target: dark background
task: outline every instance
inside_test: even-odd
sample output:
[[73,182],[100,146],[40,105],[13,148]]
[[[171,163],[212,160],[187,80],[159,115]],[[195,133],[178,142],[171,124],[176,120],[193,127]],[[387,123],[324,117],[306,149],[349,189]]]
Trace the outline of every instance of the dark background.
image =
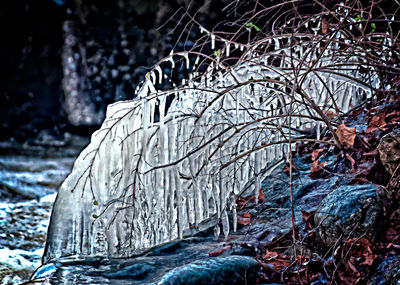
[[[11,140],[25,141],[36,137],[44,130],[49,134],[56,137],[66,132],[88,135],[100,125],[103,120],[106,106],[115,101],[133,98],[136,86],[144,77],[147,71],[161,58],[168,54],[176,43],[182,51],[194,43],[186,39],[178,39],[186,21],[181,18],[183,11],[170,18],[180,7],[188,7],[197,12],[196,19],[209,27],[220,21],[218,12],[225,6],[224,1],[215,1],[199,10],[204,1],[195,1],[190,5],[186,1],[132,0],[104,1],[92,0],[0,0],[0,140]],[[198,29],[193,29],[188,38],[197,38]],[[161,29],[156,29],[165,23]]]

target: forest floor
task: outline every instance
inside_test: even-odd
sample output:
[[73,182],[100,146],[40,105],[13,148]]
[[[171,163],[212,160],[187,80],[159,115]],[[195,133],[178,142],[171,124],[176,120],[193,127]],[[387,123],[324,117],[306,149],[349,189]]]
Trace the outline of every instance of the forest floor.
[[[340,119],[341,123],[336,133],[344,148],[341,150],[336,146],[326,143],[303,143],[297,150],[292,171],[294,177],[298,176],[309,184],[307,191],[319,191],[325,187],[328,191],[318,193],[308,200],[315,202],[297,206],[301,212],[301,220],[296,222],[294,235],[291,228],[275,229],[274,235],[271,222],[264,222],[272,216],[276,219],[272,213],[266,215],[261,213],[284,204],[271,204],[271,192],[266,189],[274,186],[273,182],[264,183],[259,195],[259,204],[254,203],[255,195],[244,195],[237,197],[238,213],[239,237],[232,237],[225,247],[209,254],[214,256],[239,247],[257,258],[263,269],[258,283],[311,284],[390,284],[400,279],[400,252],[400,216],[399,197],[400,173],[398,166],[391,175],[382,164],[390,160],[400,158],[400,140],[391,145],[379,147],[393,154],[397,152],[398,157],[389,157],[382,163],[378,147],[382,138],[400,127],[400,102],[391,98],[374,105],[363,105],[354,109]],[[347,187],[362,187],[360,185],[376,185],[378,190],[374,191],[384,202],[377,212],[366,212],[365,220],[376,218],[375,223],[368,225],[364,233],[358,232],[356,223],[350,234],[336,233],[341,236],[332,244],[326,244],[321,237],[321,230],[316,218],[315,197],[324,196],[333,189],[323,185],[333,183],[343,184]],[[293,189],[295,208],[298,199],[302,199]],[[321,139],[327,142],[333,142],[332,136],[327,135]],[[283,170],[289,177],[289,164]],[[263,225],[262,230],[254,230],[258,225]],[[286,216],[291,217],[288,210]]]

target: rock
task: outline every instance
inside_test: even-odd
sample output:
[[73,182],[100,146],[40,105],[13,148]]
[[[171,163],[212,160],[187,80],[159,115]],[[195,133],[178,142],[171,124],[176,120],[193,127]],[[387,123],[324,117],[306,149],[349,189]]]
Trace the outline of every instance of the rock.
[[400,163],[400,128],[387,134],[381,138],[378,148],[380,156],[381,161],[385,169],[392,175]]
[[372,278],[370,283],[368,284],[373,285],[380,285],[384,284],[391,285],[399,284],[400,278],[400,256],[393,256],[389,257],[379,265],[376,272]]
[[332,246],[338,239],[345,238],[358,237],[366,233],[366,238],[373,240],[377,231],[380,216],[381,217],[383,205],[383,199],[377,194],[378,186],[374,184],[366,185],[347,185],[339,187],[327,195],[321,202],[314,217],[315,226],[318,226],[318,235],[327,246]]
[[156,269],[154,266],[144,263],[142,264],[134,264],[126,267],[121,270],[115,272],[107,273],[104,274],[105,276],[113,278],[125,278],[136,279],[140,280],[146,278],[150,273]]
[[238,256],[229,256],[231,257],[217,258],[213,258],[206,260],[199,260],[179,268],[173,270],[167,273],[158,284],[164,284],[162,285],[172,284],[176,285],[183,284],[191,285],[192,284],[254,284],[255,280],[257,277],[257,273],[260,269],[260,266],[256,260],[250,257]]

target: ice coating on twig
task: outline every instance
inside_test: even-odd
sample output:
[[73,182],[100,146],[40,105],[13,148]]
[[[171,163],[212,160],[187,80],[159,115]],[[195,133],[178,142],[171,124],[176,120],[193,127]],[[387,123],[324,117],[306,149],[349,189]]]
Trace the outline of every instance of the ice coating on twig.
[[[148,74],[135,100],[115,103],[108,107],[106,118],[101,128],[92,135],[91,143],[80,155],[76,161],[72,172],[60,187],[51,220],[44,258],[45,262],[55,258],[72,255],[125,257],[134,255],[144,249],[182,237],[188,231],[199,226],[203,221],[215,217],[215,234],[228,236],[231,228],[236,229],[236,223],[229,225],[229,215],[233,213],[233,221],[237,221],[235,198],[249,188],[255,195],[257,204],[262,180],[270,171],[275,163],[288,155],[288,115],[292,92],[289,83],[294,82],[293,64],[300,63],[290,57],[309,53],[310,62],[320,55],[311,49],[311,44],[302,47],[291,53],[285,49],[288,37],[273,37],[275,47],[281,48],[279,58],[275,53],[259,55],[249,49],[243,60],[225,70],[217,71],[211,64],[203,76],[196,79],[192,75],[183,87],[161,92],[155,89],[156,75],[154,70]],[[362,99],[362,94],[370,95],[370,88],[351,77],[363,78],[356,68],[331,71],[328,67],[338,62],[346,62],[347,58],[336,56],[321,56],[318,68],[307,74],[301,69],[298,77],[302,79],[302,86],[294,93],[292,121],[292,141],[308,132],[308,128],[316,125],[317,139],[326,125],[317,111],[345,111]],[[159,82],[163,77],[161,67],[156,66]],[[186,65],[190,64],[189,55],[184,54]],[[166,61],[174,61],[171,55]],[[372,82],[380,82],[372,77]]]

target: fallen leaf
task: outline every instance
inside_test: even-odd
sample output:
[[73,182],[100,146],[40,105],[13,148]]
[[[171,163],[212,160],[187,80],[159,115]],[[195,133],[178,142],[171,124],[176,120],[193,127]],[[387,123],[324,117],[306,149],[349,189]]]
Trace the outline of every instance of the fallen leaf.
[[385,116],[385,120],[387,120],[392,123],[395,122],[399,121],[400,119],[400,111],[394,110],[396,111],[394,111],[390,113]]
[[244,225],[246,225],[250,223],[251,219],[251,214],[249,213],[243,213],[242,215],[238,216],[237,217],[237,224]]
[[367,128],[366,132],[367,134],[372,132],[378,128],[380,129],[386,126],[387,125],[385,121],[385,114],[383,113],[381,113],[376,115],[371,118],[370,124]]
[[353,128],[348,127],[344,124],[340,124],[342,125],[339,125],[336,131],[336,133],[341,144],[342,144],[349,147],[353,147],[356,134],[356,130],[353,126]]
[[355,161],[347,152],[346,154],[345,154],[347,159],[350,161],[352,168],[353,169],[354,169]]
[[322,162],[318,160],[315,160],[315,161],[311,163],[310,170],[310,175],[314,175],[320,172],[322,172],[324,167],[327,166],[328,162]]
[[266,253],[264,256],[264,259],[267,260],[275,259],[279,257],[279,253],[277,252],[271,251],[270,252],[267,248]]
[[246,206],[248,202],[249,203],[254,197],[254,195],[252,196],[246,197],[236,196],[236,202],[237,206]]
[[316,211],[312,211],[308,212],[304,211],[301,211],[302,215],[302,218],[305,223],[306,230],[307,229],[312,229],[313,227],[313,225],[314,215]]
[[321,24],[321,30],[322,34],[327,34],[329,32],[330,26],[329,22],[325,19],[322,19]]
[[215,251],[209,253],[209,256],[212,257],[220,255],[224,252],[231,249],[232,247],[232,245],[229,245],[225,247]]
[[332,119],[336,117],[337,115],[338,117],[338,114],[330,110],[326,111],[324,109],[323,113],[329,118]]
[[258,198],[259,201],[263,201],[266,197],[264,193],[264,190],[263,189],[259,189],[259,193]]
[[316,160],[319,156],[320,154],[321,153],[325,150],[323,149],[316,149],[312,151],[312,161]]
[[375,254],[374,254],[371,248],[373,246],[372,245],[368,239],[364,238],[351,238],[353,239],[349,239],[346,243],[346,248],[350,249],[350,254],[353,258],[353,262],[354,264],[371,266],[376,258],[379,256]]
[[[286,163],[282,171],[286,174],[289,175],[290,171],[290,163]],[[294,163],[292,165],[292,173],[297,172],[297,169]]]
[[376,149],[370,152],[364,153],[363,156],[374,156],[378,154],[378,149]]
[[400,249],[400,245],[395,244],[391,243],[389,243],[386,248],[388,249],[391,248]]
[[278,252],[270,251],[269,252],[267,248],[264,258],[266,264],[272,265],[271,267],[275,270],[280,270],[280,269],[288,267],[291,263],[290,259],[282,257]]

